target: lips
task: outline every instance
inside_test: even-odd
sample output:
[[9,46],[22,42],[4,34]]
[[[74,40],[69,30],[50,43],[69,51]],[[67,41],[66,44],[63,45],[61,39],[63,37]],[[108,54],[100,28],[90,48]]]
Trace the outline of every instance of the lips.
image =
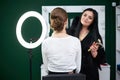
[[83,23],[88,23],[88,21],[84,20],[83,19]]

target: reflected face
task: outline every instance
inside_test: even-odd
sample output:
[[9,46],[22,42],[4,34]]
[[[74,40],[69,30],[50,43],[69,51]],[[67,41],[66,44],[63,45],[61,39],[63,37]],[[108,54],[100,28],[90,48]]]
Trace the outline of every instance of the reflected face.
[[92,11],[86,11],[82,14],[81,21],[82,25],[87,27],[91,25],[94,19],[94,15]]

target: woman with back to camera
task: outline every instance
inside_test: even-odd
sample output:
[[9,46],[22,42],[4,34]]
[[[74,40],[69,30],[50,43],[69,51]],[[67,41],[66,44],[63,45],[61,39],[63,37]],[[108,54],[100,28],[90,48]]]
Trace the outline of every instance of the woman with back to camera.
[[81,44],[79,40],[75,37],[71,36],[66,33],[66,29],[68,21],[68,16],[65,10],[61,8],[57,7],[58,8],[53,9],[50,15],[50,25],[53,30],[53,32],[51,36],[52,37],[49,37],[43,41],[42,46],[42,53],[43,63],[44,65],[47,69],[48,74],[69,74],[78,73],[80,72],[81,64]]
[[81,42],[82,52],[82,62],[81,69],[80,73],[82,73],[86,75],[86,80],[99,80],[99,77],[98,68],[101,69],[100,66],[100,64],[102,64],[106,63],[105,52],[103,47],[102,46],[102,39],[100,33],[99,35],[98,24],[98,15],[97,11],[91,8],[86,8],[88,9],[85,9],[82,13],[81,17],[77,17],[73,20],[72,25],[68,30],[67,28],[67,33],[78,38]]

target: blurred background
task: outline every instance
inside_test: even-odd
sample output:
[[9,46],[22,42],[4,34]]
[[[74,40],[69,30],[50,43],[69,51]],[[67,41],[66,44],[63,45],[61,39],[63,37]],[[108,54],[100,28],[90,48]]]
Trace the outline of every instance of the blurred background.
[[[42,14],[42,6],[86,6],[105,6],[105,48],[107,59],[108,64],[110,64],[110,80],[118,80],[116,77],[116,75],[118,75],[118,79],[120,76],[120,74],[117,74],[116,73],[116,65],[120,63],[116,56],[117,54],[118,53],[119,56],[120,52],[120,48],[118,46],[117,51],[116,53],[116,43],[118,39],[116,36],[116,22],[117,20],[119,24],[120,23],[118,19],[117,17],[116,19],[116,6],[119,10],[119,8],[120,2],[119,0],[73,0],[53,0],[55,1],[49,0],[1,0],[0,3],[0,80],[30,80],[29,63],[29,50],[23,47],[18,41],[16,35],[16,26],[19,19],[25,12],[30,11],[36,11]],[[30,42],[31,37],[32,38],[37,39],[40,37],[42,29],[41,28],[41,24],[37,18],[31,17],[27,19],[26,19],[23,24],[22,27],[22,34],[25,41]],[[32,79],[35,80],[40,80],[41,72],[40,65],[41,67],[42,62],[41,49],[41,45],[36,48],[32,50]],[[78,15],[79,14],[69,15],[70,18],[76,15]],[[113,3],[114,2],[117,4],[113,5]],[[119,11],[118,9],[118,14],[120,15]],[[119,31],[117,34],[119,35]],[[119,42],[118,45],[120,45]],[[117,64],[116,62],[117,60]]]

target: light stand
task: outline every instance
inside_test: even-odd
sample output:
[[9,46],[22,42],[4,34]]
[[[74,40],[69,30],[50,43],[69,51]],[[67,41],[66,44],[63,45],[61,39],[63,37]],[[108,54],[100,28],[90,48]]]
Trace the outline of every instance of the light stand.
[[[16,36],[20,44],[24,47],[28,49],[29,59],[30,66],[29,64],[30,68],[30,80],[32,80],[32,49],[38,47],[46,37],[46,36],[48,32],[49,31],[50,31],[46,24],[46,22],[40,13],[39,13],[35,11],[29,11],[25,13],[20,17],[20,20],[19,18],[18,22],[16,26]],[[30,43],[29,43],[24,40],[21,31],[22,33],[22,25],[27,18],[29,18],[30,17],[35,17],[36,18],[41,22],[42,26],[42,32],[40,38],[35,42],[33,42],[32,38],[30,41]]]
[[[29,66],[30,76],[30,80],[32,80],[32,49],[28,49],[29,61]],[[32,39],[30,39],[30,43],[32,43]]]

